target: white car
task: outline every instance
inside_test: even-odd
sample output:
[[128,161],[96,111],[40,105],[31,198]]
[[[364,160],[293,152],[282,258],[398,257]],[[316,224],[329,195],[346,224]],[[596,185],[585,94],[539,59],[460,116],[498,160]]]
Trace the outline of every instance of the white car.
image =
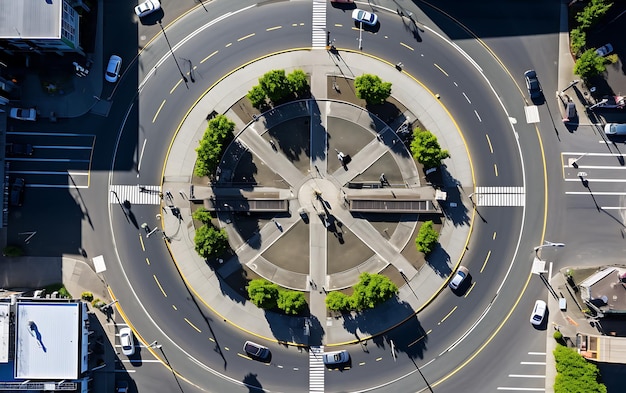
[[339,350],[341,351],[327,352],[323,354],[323,361],[326,366],[335,366],[344,364],[348,362],[350,358],[349,354],[347,350]]
[[597,49],[596,50],[597,55],[601,57],[607,56],[608,55],[613,52],[613,48],[612,44],[609,43]]
[[604,131],[606,135],[626,135],[626,124],[614,123],[606,123],[604,127]]
[[457,290],[469,275],[469,270],[465,267],[460,265],[456,273],[452,279],[449,283],[449,287],[454,290]]
[[134,338],[132,330],[128,327],[120,328],[119,334],[120,340],[120,344],[122,348],[122,353],[127,356],[131,356],[135,353],[135,349]]
[[11,108],[9,113],[9,117],[12,118],[20,120],[31,121],[35,121],[36,119],[36,110],[33,108]]
[[378,22],[378,18],[376,14],[363,10],[357,8],[353,10],[352,15],[352,19],[358,22],[360,22],[373,26]]
[[155,11],[161,8],[161,6],[159,0],[146,0],[135,7],[135,12],[138,17],[143,17],[150,14]]
[[542,324],[544,319],[547,307],[546,302],[542,300],[537,300],[535,303],[530,319],[530,323],[536,326],[538,326]]
[[105,80],[109,82],[114,83],[118,80],[120,73],[122,58],[116,55],[112,55],[109,60],[106,70],[105,75]]

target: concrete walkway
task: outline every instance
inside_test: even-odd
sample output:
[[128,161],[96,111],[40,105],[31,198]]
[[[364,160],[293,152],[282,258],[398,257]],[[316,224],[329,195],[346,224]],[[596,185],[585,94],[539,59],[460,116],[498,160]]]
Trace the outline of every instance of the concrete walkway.
[[[419,310],[433,298],[445,284],[445,278],[427,264],[416,270],[399,251],[411,229],[399,225],[399,232],[391,234],[392,242],[379,234],[368,222],[355,219],[339,201],[339,187],[388,152],[395,156],[403,149],[402,144],[392,144],[396,134],[388,127],[380,131],[381,142],[372,133],[372,141],[353,158],[354,168],[340,169],[324,176],[323,196],[333,207],[332,214],[376,253],[370,267],[392,265],[404,272],[413,290],[405,285],[400,289],[397,302],[389,302],[365,314],[373,314],[365,331],[349,331],[341,318],[328,318],[325,306],[325,292],[331,284],[326,269],[327,232],[322,220],[311,219],[309,230],[310,267],[308,276],[285,281],[304,284],[304,290],[310,290],[309,305],[315,328],[323,330],[321,336],[325,345],[355,341],[355,334],[362,339],[383,331],[410,316],[412,310]],[[336,74],[337,66],[331,54],[322,50],[290,52],[266,58],[249,65],[226,78],[203,97],[179,130],[167,160],[163,190],[189,189],[196,156],[194,141],[200,140],[205,129],[207,110],[225,114],[239,126],[252,125],[243,131],[237,128],[239,141],[274,172],[282,175],[297,196],[298,189],[315,175],[315,165],[322,175],[329,166],[327,161],[336,155],[332,152],[312,153],[310,175],[303,175],[284,155],[276,153],[261,135],[266,131],[262,121],[238,118],[230,108],[258,82],[258,76],[272,69],[284,69],[287,73],[300,68],[310,75],[316,99],[323,100],[326,96],[327,76]],[[190,225],[191,205],[183,196],[175,192],[173,203],[179,208],[183,217],[182,222],[170,214],[163,214],[163,230],[171,239],[169,246],[180,271],[197,296],[224,319],[260,337],[308,346],[310,338],[303,333],[304,320],[265,312],[244,299],[222,281],[221,267],[215,272],[194,250],[194,226]],[[427,90],[390,64],[357,53],[341,52],[342,65],[349,64],[351,77],[367,72],[378,75],[393,84],[392,96],[408,108],[409,112],[438,137],[441,145],[452,153],[452,157],[444,162],[455,179],[466,188],[472,188],[470,167],[464,144],[454,123],[442,106]],[[282,284],[280,269],[271,269],[272,264],[258,256],[283,233],[277,224],[271,222],[260,228],[261,246],[239,246],[238,255],[227,262],[230,271],[239,264],[245,264]],[[455,265],[462,256],[470,231],[470,225],[456,227],[445,221],[440,234],[440,244]],[[410,179],[409,187],[420,187],[417,169],[400,159],[396,159],[404,180]],[[312,149],[325,148],[324,139],[313,128],[311,139]],[[279,219],[284,232],[299,218],[297,211],[290,211],[292,217]],[[325,118],[334,105],[319,107],[320,123],[325,126]],[[359,269],[351,269],[352,281],[358,281]],[[229,233],[235,232],[227,221],[220,221]],[[360,119],[369,126],[371,119]],[[349,282],[348,277],[336,282]],[[411,307],[398,307],[400,303]],[[300,206],[294,197],[295,207]]]

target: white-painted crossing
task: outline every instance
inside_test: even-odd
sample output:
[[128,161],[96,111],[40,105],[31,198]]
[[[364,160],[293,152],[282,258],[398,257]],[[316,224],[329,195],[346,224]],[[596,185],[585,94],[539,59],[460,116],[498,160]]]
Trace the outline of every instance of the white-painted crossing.
[[111,185],[109,195],[109,203],[122,203],[128,200],[131,204],[157,205],[160,204],[161,198],[161,191],[160,186],[154,185]]
[[474,196],[474,203],[478,206],[525,206],[525,192],[524,187],[510,186],[512,187],[477,187]]
[[327,43],[326,20],[326,16],[327,0],[313,0],[312,25],[312,48],[325,48]]
[[324,346],[311,346],[309,353],[309,392],[324,392],[324,381],[325,371],[326,371],[322,356],[324,351]]

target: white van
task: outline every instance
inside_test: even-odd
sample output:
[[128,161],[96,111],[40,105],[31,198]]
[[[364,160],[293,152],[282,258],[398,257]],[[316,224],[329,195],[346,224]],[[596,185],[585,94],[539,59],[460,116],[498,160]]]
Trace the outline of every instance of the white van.
[[606,135],[626,135],[626,124],[614,123],[607,123],[604,127],[604,131]]

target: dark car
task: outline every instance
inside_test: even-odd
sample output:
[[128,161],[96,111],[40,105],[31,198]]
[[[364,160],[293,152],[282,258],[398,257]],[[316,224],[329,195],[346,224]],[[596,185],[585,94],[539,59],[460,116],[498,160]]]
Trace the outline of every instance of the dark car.
[[542,97],[542,91],[541,86],[538,80],[535,70],[527,70],[524,74],[526,85],[531,99],[536,99]]
[[14,182],[11,184],[10,193],[10,206],[22,206],[24,197],[25,180],[22,178],[16,178]]
[[31,144],[13,143],[7,143],[6,148],[6,156],[31,156],[33,153],[33,147]]
[[257,359],[262,360],[266,360],[270,357],[270,352],[268,348],[256,343],[250,341],[246,341],[243,347],[244,352],[250,356]]

